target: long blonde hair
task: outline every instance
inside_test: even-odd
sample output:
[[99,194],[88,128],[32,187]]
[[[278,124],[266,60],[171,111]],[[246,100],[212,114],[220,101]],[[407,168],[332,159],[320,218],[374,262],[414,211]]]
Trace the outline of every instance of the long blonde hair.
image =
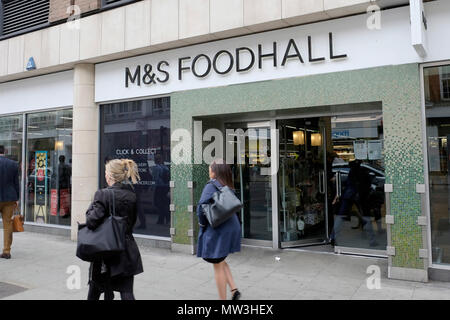
[[140,176],[139,176],[137,164],[133,160],[129,159],[114,159],[107,162],[105,169],[108,176],[115,182],[129,182],[131,178],[131,183],[136,184],[140,180]]

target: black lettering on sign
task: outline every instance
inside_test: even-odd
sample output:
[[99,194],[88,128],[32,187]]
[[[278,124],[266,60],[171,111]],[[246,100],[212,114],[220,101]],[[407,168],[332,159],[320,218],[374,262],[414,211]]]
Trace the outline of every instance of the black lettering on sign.
[[308,50],[309,58],[309,62],[314,62],[325,61],[325,58],[323,57],[317,58],[313,58],[312,55],[312,41],[311,36],[308,36]]
[[158,76],[157,80],[161,83],[164,83],[168,81],[170,76],[169,73],[161,68],[163,66],[161,65],[169,66],[169,63],[166,61],[162,61],[158,63],[157,70],[165,75],[165,77],[164,79],[160,79]]
[[152,65],[148,64],[147,63],[144,67],[144,72],[143,80],[144,84],[148,85],[151,84],[156,84],[155,77],[156,76],[153,72],[152,74]]
[[347,56],[347,54],[338,55],[334,55],[333,42],[333,35],[331,31],[329,34],[329,45],[330,55],[330,59],[337,59],[346,58]]
[[[211,69],[211,62],[210,58],[206,55],[204,54],[200,54],[195,57],[192,63],[192,71],[195,76],[201,78],[205,77],[210,73]],[[196,71],[196,64],[200,58],[205,58],[207,62],[207,70],[202,74],[198,74]]]
[[[302,57],[294,39],[290,39],[287,46],[286,50],[281,66],[284,66],[286,63],[288,58],[289,59],[294,58],[296,57],[301,61],[299,62],[304,63],[304,61]],[[291,50],[291,46],[295,51],[295,53],[293,54],[289,54]]]
[[137,66],[133,77],[130,70],[128,67],[126,67],[125,72],[125,84],[128,89],[129,86],[129,82],[134,83],[137,81],[137,85],[140,86],[141,70],[140,66]]
[[262,51],[262,46],[260,43],[258,46],[258,56],[259,64],[258,62],[259,69],[262,69],[262,59],[265,58],[272,58],[273,60],[273,66],[276,67],[277,67],[277,43],[275,42],[273,42],[273,51],[270,53],[263,54]]
[[[229,51],[225,50],[220,50],[222,51],[217,52],[213,59],[213,68],[215,72],[219,74],[224,75],[231,71],[233,69],[234,63],[234,59],[232,55]],[[224,54],[227,55],[229,58],[229,64],[228,68],[224,71],[222,71],[218,70],[217,65],[217,61],[220,56]]]
[[185,70],[190,70],[190,67],[183,67],[183,61],[191,59],[191,57],[181,57],[183,58],[179,58],[178,63],[178,79],[181,80],[182,80],[182,72]]
[[[242,72],[250,70],[253,66],[255,62],[255,55],[253,51],[249,48],[245,47],[241,47],[236,49],[236,71],[238,72]],[[240,54],[242,51],[246,51],[250,53],[251,57],[251,61],[249,65],[243,68],[241,68],[240,61]]]

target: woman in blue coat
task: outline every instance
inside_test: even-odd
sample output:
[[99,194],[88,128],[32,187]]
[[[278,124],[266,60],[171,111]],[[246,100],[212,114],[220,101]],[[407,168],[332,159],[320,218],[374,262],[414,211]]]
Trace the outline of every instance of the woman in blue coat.
[[234,215],[216,228],[212,228],[209,224],[202,210],[201,205],[209,202],[216,191],[218,191],[218,187],[227,186],[233,189],[232,174],[229,165],[225,164],[223,160],[216,160],[209,166],[209,176],[211,180],[207,183],[203,190],[200,200],[197,207],[197,213],[199,220],[200,228],[198,238],[198,245],[197,256],[203,258],[206,262],[213,263],[216,283],[220,299],[226,300],[226,294],[227,284],[229,285],[232,295],[232,300],[238,300],[241,294],[236,287],[229,266],[225,260],[230,253],[239,252],[241,245],[241,226],[237,216],[238,215]]

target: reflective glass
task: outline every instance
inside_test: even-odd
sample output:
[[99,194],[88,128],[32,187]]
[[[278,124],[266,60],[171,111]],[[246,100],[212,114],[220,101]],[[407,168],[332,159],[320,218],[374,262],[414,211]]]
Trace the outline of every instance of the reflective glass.
[[450,138],[450,66],[438,66],[440,67],[424,68],[425,107],[427,122],[427,128],[428,168],[429,176],[432,252],[432,257],[433,263],[440,264],[450,264],[450,182],[449,161],[450,163],[448,141]]
[[66,110],[37,113],[27,115],[26,192],[25,196],[26,210],[26,221],[37,223],[53,224],[71,226],[71,186],[72,164],[72,109]]
[[22,163],[23,120],[23,115],[14,115],[12,116],[0,117],[0,146],[4,146],[5,150],[5,157],[18,162],[19,168],[19,181],[21,181]]
[[240,217],[242,224],[242,237],[246,239],[259,240],[272,240],[272,194],[270,168],[271,168],[270,157],[270,127],[261,127],[247,126],[247,124],[227,124],[227,142],[228,148],[232,148],[234,157],[231,167],[235,189],[243,204]]
[[170,97],[146,100],[107,104],[101,106],[101,147],[100,180],[103,188],[107,185],[104,177],[105,163],[110,160],[126,158],[134,160],[138,166],[141,179],[135,187],[137,198],[138,219],[133,233],[166,237],[170,237],[170,185]]

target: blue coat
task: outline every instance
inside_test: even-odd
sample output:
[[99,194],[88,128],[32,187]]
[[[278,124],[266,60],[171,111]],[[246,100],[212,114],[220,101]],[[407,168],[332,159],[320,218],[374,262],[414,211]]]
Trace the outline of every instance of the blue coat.
[[13,202],[19,200],[19,189],[20,191],[19,182],[19,171],[17,162],[14,161],[0,155],[0,202]]
[[204,258],[219,258],[226,257],[229,253],[239,252],[241,247],[241,226],[236,214],[219,226],[212,229],[202,211],[201,205],[209,202],[213,195],[218,189],[212,183],[208,183],[204,188],[199,202],[197,208],[197,213],[200,224],[206,226],[204,227],[200,226],[198,241],[197,256]]

